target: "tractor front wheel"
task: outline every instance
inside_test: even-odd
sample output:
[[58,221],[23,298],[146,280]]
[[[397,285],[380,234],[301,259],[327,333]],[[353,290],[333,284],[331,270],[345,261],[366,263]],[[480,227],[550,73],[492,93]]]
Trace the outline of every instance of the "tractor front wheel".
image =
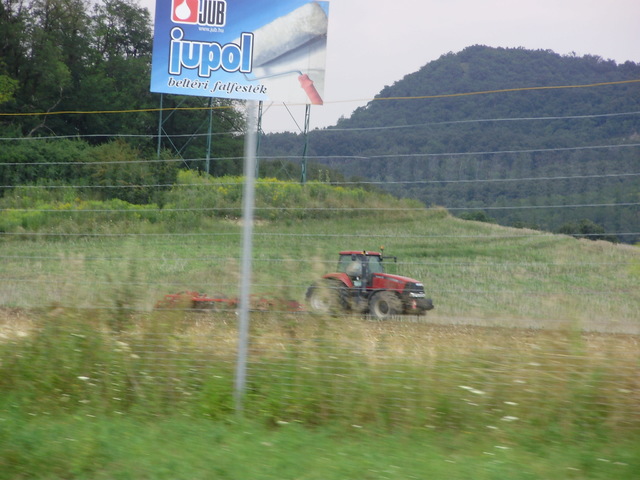
[[399,297],[394,293],[390,291],[382,291],[373,295],[370,300],[369,309],[371,314],[378,320],[385,320],[402,312],[402,303]]

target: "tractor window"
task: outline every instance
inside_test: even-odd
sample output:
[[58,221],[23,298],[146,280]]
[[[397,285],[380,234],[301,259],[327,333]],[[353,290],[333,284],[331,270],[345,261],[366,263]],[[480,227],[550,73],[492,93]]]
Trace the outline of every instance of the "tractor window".
[[382,263],[379,256],[370,256],[369,259],[369,269],[370,273],[383,273],[384,271]]
[[352,262],[352,256],[350,255],[341,255],[339,259],[338,267],[338,271],[341,272],[346,272],[347,268]]

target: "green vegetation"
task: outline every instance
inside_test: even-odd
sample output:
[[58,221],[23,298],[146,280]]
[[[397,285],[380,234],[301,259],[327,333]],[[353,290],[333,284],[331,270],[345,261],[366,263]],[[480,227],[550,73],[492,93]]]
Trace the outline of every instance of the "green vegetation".
[[[640,66],[632,61],[620,64],[594,56],[560,56],[550,51],[492,48],[476,45],[445,55],[381,91],[377,98],[338,123],[337,129],[313,130],[308,139],[309,179],[330,182],[349,180],[379,184],[396,196],[415,199],[428,206],[443,206],[456,215],[480,215],[502,224],[618,241],[631,244],[638,242],[637,141],[640,128]],[[222,177],[241,175],[243,116],[228,100],[163,95],[162,138],[154,139],[158,131],[160,96],[148,92],[151,38],[149,13],[131,0],[0,2],[0,137],[0,193],[20,185],[99,185],[100,193],[93,189],[92,199],[118,198],[131,203],[159,203],[152,190],[173,186],[177,168],[185,167]],[[286,133],[262,136],[260,143],[259,175],[288,180],[300,178],[300,166],[296,164],[306,142],[300,134]],[[55,142],[32,138],[57,136]],[[495,93],[463,95],[487,90]],[[210,118],[213,137],[207,135]],[[128,145],[112,141],[115,136]]]
[[[387,267],[424,281],[438,308],[434,314],[445,316],[535,320],[554,319],[589,324],[604,319],[614,322],[632,321],[638,317],[637,275],[630,266],[637,261],[637,249],[604,242],[593,242],[524,229],[507,229],[491,223],[458,220],[441,209],[423,209],[416,201],[402,200],[356,188],[348,189],[310,181],[306,186],[266,179],[258,182],[256,190],[255,289],[260,295],[287,287],[287,295],[302,301],[307,285],[321,274],[333,268],[337,252],[343,249],[378,249],[382,244],[402,262]],[[2,249],[14,259],[4,264],[8,277],[25,280],[2,294],[2,305],[29,307],[60,300],[60,293],[45,287],[64,272],[96,285],[124,282],[122,272],[132,270],[138,273],[137,307],[148,308],[163,292],[185,289],[209,292],[214,289],[235,297],[237,285],[224,271],[237,269],[240,240],[241,179],[234,177],[213,178],[191,172],[180,172],[173,188],[156,192],[159,204],[135,205],[119,200],[82,200],[73,188],[36,189],[22,186],[0,200],[0,231],[4,232]],[[95,294],[72,289],[73,306],[95,304]],[[33,270],[40,272],[37,283],[45,286],[38,296],[30,298]],[[298,268],[294,282],[288,281],[292,264]],[[78,273],[64,266],[68,263],[77,266]],[[99,305],[111,303],[106,298]]]
[[[206,156],[223,159],[209,165],[209,173],[217,175],[241,174],[242,137],[244,118],[229,100],[164,95],[161,104],[160,95],[149,92],[152,37],[152,23],[148,10],[139,6],[134,0],[103,0],[95,2],[75,0],[0,1],[0,136],[4,138],[0,151],[0,187],[21,185],[44,177],[49,181],[85,180],[79,185],[86,185],[97,168],[86,167],[93,172],[74,171],[75,164],[55,162],[85,162],[104,161],[110,147],[93,151],[92,147],[110,143],[114,137],[121,137],[138,150],[139,159],[157,158],[157,149],[170,151],[172,156],[187,159],[180,165],[202,170],[207,169]],[[124,168],[130,173],[152,170],[156,167],[120,163],[106,168]],[[152,137],[158,132],[158,112],[161,106],[165,112],[162,124],[163,135],[159,140]],[[55,142],[25,141],[28,137],[58,137]],[[215,141],[208,147],[207,135],[210,117]],[[9,171],[1,165],[8,162],[32,163],[28,165],[12,165]],[[121,151],[109,160],[116,162],[121,161]],[[144,176],[150,185],[153,176]],[[63,141],[66,136],[76,140]]]
[[[181,231],[185,228],[199,230],[217,219],[231,219],[240,217],[243,180],[239,177],[213,177],[196,172],[166,167],[163,162],[148,166],[135,162],[132,169],[118,164],[103,166],[93,177],[93,185],[113,186],[87,194],[81,186],[48,186],[48,180],[33,185],[12,187],[0,202],[0,232],[39,232],[92,233],[104,231],[105,224],[113,229],[110,233],[129,233],[142,225],[150,231],[163,232]],[[361,188],[344,188],[318,182],[310,182],[304,185],[267,178],[259,181],[256,187],[256,215],[261,220],[300,220],[337,218],[372,217],[377,210],[393,209],[401,212],[401,218],[424,210],[418,201],[400,200],[388,194],[373,194]],[[115,149],[128,155],[131,151],[126,144],[116,144]],[[93,164],[72,169],[79,172],[83,167],[92,172]],[[114,145],[108,144],[97,148],[113,151]]]
[[233,393],[237,333],[236,316],[230,311],[199,313],[181,309],[153,309],[164,294],[185,290],[237,296],[240,232],[240,180],[180,172],[174,187],[158,193],[161,204],[134,205],[118,199],[80,201],[74,188],[14,189],[1,200],[3,284],[0,314],[0,478],[337,478],[422,478],[426,474],[449,478],[633,478],[638,469],[640,428],[637,337],[606,332],[638,329],[638,248],[452,218],[444,209],[423,209],[416,203],[358,189],[351,190],[313,182],[305,186],[266,180],[258,182],[254,251],[254,294],[302,301],[307,284],[334,266],[337,251],[346,248],[384,249],[400,259],[388,268],[423,280],[437,307],[426,318],[374,323],[358,317],[319,317],[279,311],[252,313],[247,393],[242,419],[236,414]]
[[[249,479],[320,478],[632,479],[640,469],[640,364],[637,336],[640,313],[640,253],[634,246],[571,238],[611,239],[607,232],[638,232],[634,206],[537,209],[542,206],[637,203],[635,150],[620,145],[638,140],[638,84],[406,101],[381,97],[426,96],[505,88],[613,82],[639,78],[637,64],[618,65],[595,57],[561,57],[552,53],[472,47],[446,56],[381,92],[380,98],[338,125],[365,130],[312,132],[310,148],[326,162],[310,165],[307,185],[275,180],[300,178],[300,167],[279,159],[299,156],[302,144],[298,134],[268,135],[261,141],[260,169],[261,180],[257,183],[252,294],[276,307],[252,313],[246,394],[240,414],[234,396],[238,320],[231,306],[200,313],[179,302],[167,309],[163,295],[191,290],[231,299],[238,295],[241,232],[241,163],[243,118],[228,101],[163,96],[163,137],[156,144],[158,97],[147,92],[151,38],[149,13],[130,0],[0,2],[0,107],[0,164],[0,479],[198,478]],[[421,279],[437,308],[426,317],[377,322],[355,316],[325,317],[282,311],[280,300],[304,301],[306,286],[332,268],[341,249],[377,249],[386,246],[388,270]],[[569,116],[577,118],[460,123],[467,120]],[[210,152],[203,131],[212,108],[215,139]],[[543,150],[509,155],[475,155],[473,151]],[[346,177],[375,182],[345,189]],[[600,144],[618,148],[575,150],[558,149]],[[403,199],[374,191],[378,181]],[[390,125],[409,127],[373,132],[365,128]],[[452,217],[446,209],[424,205],[446,205],[467,220]],[[438,154],[406,161],[402,154]],[[341,156],[360,156],[345,168]],[[403,185],[405,178],[425,183]]]
[[575,479],[633,479],[638,467],[638,451],[632,439],[616,441],[616,451],[602,445],[603,438],[586,446],[578,442],[568,442],[553,449],[532,447],[525,449],[504,445],[504,439],[492,434],[445,433],[424,431],[420,433],[400,432],[392,435],[354,428],[347,432],[328,429],[309,429],[292,424],[270,429],[253,423],[216,423],[187,418],[165,418],[143,421],[118,416],[114,418],[35,418],[25,425],[21,420],[4,422],[6,427],[15,428],[0,475],[2,479],[24,478],[133,479],[137,478],[172,479],[222,479],[226,480],[299,478],[325,480],[336,480],[348,478],[391,479],[423,478],[427,477],[459,479],[472,478],[483,480],[506,478],[517,480],[544,478],[554,480]]
[[[620,64],[593,55],[561,56],[550,51],[492,48],[476,45],[445,55],[382,90],[375,99],[333,128],[311,131],[308,141],[309,179],[334,182],[348,179],[382,185],[393,195],[415,199],[428,206],[443,206],[456,215],[483,215],[501,224],[632,243],[638,242],[637,141],[640,128],[640,65],[630,61]],[[179,166],[220,176],[241,175],[243,116],[230,101],[163,95],[162,137],[157,142],[159,95],[148,93],[151,36],[149,13],[131,0],[84,2],[77,0],[0,3],[0,137],[0,189],[30,184],[101,185],[100,197],[110,196],[134,203],[158,203],[150,191],[150,185],[170,186]],[[306,143],[300,134],[286,133],[262,136],[260,144],[260,175],[288,180],[300,178],[300,166],[295,164]],[[77,137],[84,140],[26,141],[27,137]],[[129,143],[130,152],[113,143],[114,135]],[[210,117],[213,142],[207,142]],[[103,164],[113,152],[115,164]],[[463,95],[482,91],[495,93]]]
[[[337,129],[314,130],[309,137],[310,154],[326,165],[347,175],[382,184],[386,190],[402,197],[418,199],[426,205],[442,205],[455,214],[484,213],[504,225],[521,226],[552,231],[570,228],[576,220],[587,219],[611,234],[622,233],[617,240],[628,243],[638,242],[637,181],[638,136],[640,131],[640,65],[630,62],[619,64],[594,56],[561,56],[550,51],[492,48],[478,45],[444,55],[382,90],[375,99],[338,122]],[[267,136],[261,144],[264,155],[292,155],[303,140],[299,135],[286,133]],[[572,88],[545,88],[601,84],[596,87]],[[484,91],[495,93],[472,95],[458,95]]]
[[126,332],[113,332],[99,316],[57,307],[35,318],[31,333],[1,344],[0,456],[3,466],[0,478],[227,478],[343,478],[365,468],[370,478],[405,478],[431,472],[451,478],[512,478],[634,478],[638,468],[637,353],[634,337],[583,335],[568,339],[564,333],[363,322],[347,318],[326,320],[290,315],[254,315],[247,401],[243,420],[233,413],[233,344],[237,333],[232,319],[220,313],[212,319],[175,310],[134,316]]

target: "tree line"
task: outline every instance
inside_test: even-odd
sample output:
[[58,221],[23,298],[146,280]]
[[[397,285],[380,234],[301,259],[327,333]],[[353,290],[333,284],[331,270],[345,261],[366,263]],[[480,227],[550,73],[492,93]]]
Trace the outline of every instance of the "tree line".
[[[77,0],[0,0],[0,114],[0,136],[5,138],[58,137],[76,137],[86,144],[69,147],[74,151],[80,151],[91,161],[93,154],[90,147],[108,143],[117,135],[137,149],[141,158],[157,157],[157,151],[165,149],[182,158],[237,157],[241,155],[244,120],[240,112],[227,100],[165,95],[162,99],[164,114],[161,126],[159,114],[160,95],[150,92],[149,85],[152,45],[152,24],[149,12],[132,0],[103,0],[92,2]],[[59,157],[61,149],[50,142],[38,141],[43,145],[36,147],[25,147],[18,142],[2,141],[3,160],[24,157],[29,148],[53,164]],[[240,161],[214,164],[212,174],[237,174],[241,169]],[[210,109],[213,109],[211,130],[217,135],[208,152],[206,139]],[[43,166],[41,174],[48,176],[52,168]],[[56,179],[64,175],[63,168],[55,174]],[[163,133],[158,144],[157,137],[160,126]]]
[[[148,11],[132,0],[103,0],[92,2],[77,0],[0,0],[0,196],[20,185],[76,185],[82,187],[81,195],[102,199],[114,198],[137,203],[153,202],[155,197],[152,185],[166,185],[174,182],[179,169],[204,171],[216,177],[242,174],[244,116],[233,101],[198,97],[156,94],[149,91],[152,44],[151,18]],[[280,161],[260,163],[260,176],[299,181],[301,174],[299,162]],[[341,179],[341,174],[328,171],[326,166],[309,166],[307,174],[309,180],[324,178]],[[212,141],[208,142],[208,131],[213,132]],[[157,111],[161,105],[163,109],[162,118]],[[91,183],[101,188],[89,190]]]
[[[383,188],[398,196],[418,199],[428,206],[445,206],[457,215],[476,215],[480,212],[502,224],[557,230],[576,224],[576,215],[611,232],[639,232],[637,185],[638,148],[623,146],[637,144],[640,137],[640,82],[640,65],[629,61],[621,64],[592,55],[562,56],[547,50],[508,49],[473,46],[456,53],[448,53],[382,90],[372,101],[332,127],[309,132],[307,179],[327,181],[362,180],[367,188]],[[152,37],[150,13],[132,0],[101,0],[93,3],[74,0],[0,0],[0,195],[11,185],[36,184],[107,185],[110,181],[121,188],[95,189],[91,195],[140,202],[152,202],[152,187],[134,189],[133,185],[170,185],[180,168],[205,171],[215,176],[241,174],[244,118],[229,100],[164,95],[162,102],[164,117],[159,119],[160,95],[149,92]],[[300,163],[288,159],[301,156],[305,140],[297,133],[262,135],[259,155],[281,159],[260,161],[260,175],[295,181],[300,180]],[[213,143],[207,144],[208,118],[212,118]],[[109,155],[122,160],[119,164],[100,165]],[[138,164],[141,159],[180,161]],[[37,137],[59,137],[54,140],[25,140]],[[638,241],[633,236],[619,237],[623,241]],[[473,94],[504,89],[509,92]]]

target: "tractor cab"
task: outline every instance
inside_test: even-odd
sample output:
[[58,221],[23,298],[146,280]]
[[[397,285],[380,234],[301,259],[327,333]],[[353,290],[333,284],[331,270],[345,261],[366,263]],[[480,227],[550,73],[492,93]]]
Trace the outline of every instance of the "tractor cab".
[[377,252],[357,251],[345,251],[339,253],[338,272],[344,273],[352,280],[354,287],[371,287],[374,272],[375,273],[384,273],[383,260],[382,254]]

